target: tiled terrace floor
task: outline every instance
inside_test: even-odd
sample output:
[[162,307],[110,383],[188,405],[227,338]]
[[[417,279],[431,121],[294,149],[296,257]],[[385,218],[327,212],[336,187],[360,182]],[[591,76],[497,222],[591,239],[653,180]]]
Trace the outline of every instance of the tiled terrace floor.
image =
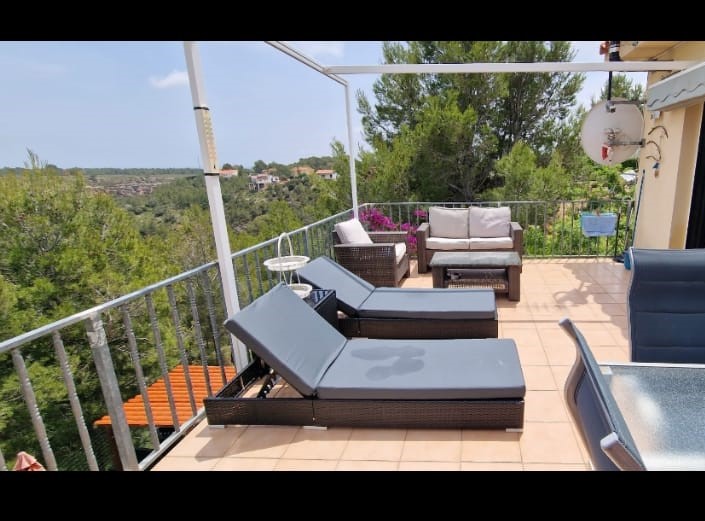
[[[152,470],[590,470],[589,459],[569,416],[561,391],[575,354],[574,345],[556,323],[567,315],[578,324],[591,346],[597,361],[628,361],[627,342],[626,292],[631,272],[612,259],[585,259],[525,259],[521,279],[521,302],[511,302],[502,296],[497,299],[500,338],[511,338],[516,341],[527,386],[524,431],[520,433],[486,430],[435,430],[332,428],[323,431],[295,427],[233,426],[225,428],[210,428],[204,420],[163,458]],[[431,287],[430,273],[419,276],[414,272],[405,282],[404,287]]]

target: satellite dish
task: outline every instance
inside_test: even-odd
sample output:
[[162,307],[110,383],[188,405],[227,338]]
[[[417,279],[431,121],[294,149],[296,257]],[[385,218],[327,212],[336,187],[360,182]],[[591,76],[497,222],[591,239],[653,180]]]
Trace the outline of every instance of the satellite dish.
[[644,121],[642,113],[636,104],[622,99],[616,99],[602,101],[596,104],[585,117],[581,131],[581,143],[586,154],[597,163],[604,165],[611,165],[618,164],[632,157],[643,143],[642,138]]

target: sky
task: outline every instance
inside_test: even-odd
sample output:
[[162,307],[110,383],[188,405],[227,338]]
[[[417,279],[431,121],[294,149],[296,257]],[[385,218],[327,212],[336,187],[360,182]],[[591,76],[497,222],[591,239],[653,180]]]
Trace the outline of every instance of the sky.
[[[25,165],[28,147],[42,160],[63,168],[157,168],[184,167],[201,168],[201,159],[182,42],[0,42],[0,68],[3,72],[0,87],[0,167]],[[289,164],[303,157],[330,155],[332,140],[339,139],[348,149],[344,87],[294,60],[263,42],[198,42],[206,98],[211,114],[219,163],[241,164],[250,168],[257,159]],[[382,63],[381,42],[288,42],[294,47],[324,65],[365,65]],[[597,97],[608,76],[606,72],[589,72],[577,101],[589,107],[591,97]],[[602,62],[598,42],[573,42],[577,62]],[[373,101],[372,86],[378,75],[346,75],[352,91],[363,90]],[[359,115],[353,98],[353,133],[358,147],[365,145]],[[644,85],[646,73],[633,73],[629,76]]]

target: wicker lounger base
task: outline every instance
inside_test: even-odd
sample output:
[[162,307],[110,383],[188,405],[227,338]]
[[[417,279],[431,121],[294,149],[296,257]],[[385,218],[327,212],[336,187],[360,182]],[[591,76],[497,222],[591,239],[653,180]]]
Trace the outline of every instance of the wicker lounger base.
[[496,317],[492,319],[453,319],[449,320],[441,319],[395,319],[347,318],[339,319],[339,331],[347,337],[356,337],[402,339],[438,339],[461,338],[498,338],[498,322]]
[[209,425],[308,425],[332,427],[338,426],[357,427],[416,428],[440,428],[519,429],[523,427],[524,399],[480,400],[413,400],[405,401],[383,400],[321,400],[301,398],[276,398],[270,399],[217,397],[205,399],[206,414]]
[[[256,381],[267,374],[268,370],[259,360],[255,360],[237,377],[229,383],[214,397],[204,399],[207,420],[210,425],[295,425],[406,428],[466,428],[489,429],[523,429],[524,403],[523,398],[488,400],[326,400],[302,398],[248,398],[242,397]],[[272,388],[265,384],[262,388]]]

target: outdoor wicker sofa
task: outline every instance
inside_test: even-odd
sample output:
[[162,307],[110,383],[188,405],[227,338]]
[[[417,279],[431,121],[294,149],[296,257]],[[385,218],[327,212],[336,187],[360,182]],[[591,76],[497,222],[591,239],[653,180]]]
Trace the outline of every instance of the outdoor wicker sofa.
[[402,279],[410,275],[410,269],[409,256],[406,249],[406,232],[383,231],[379,232],[367,232],[356,218],[336,224],[332,233],[335,257],[338,263],[376,287],[398,287]]
[[496,338],[498,334],[497,312],[494,292],[490,289],[447,289],[377,288],[327,257],[321,256],[296,271],[300,280],[320,289],[335,289],[339,309],[345,316],[339,316],[338,325],[340,332],[348,337],[391,338]]
[[[343,426],[413,428],[470,428],[519,429],[523,427],[525,384],[515,342],[508,339],[389,340],[369,339],[347,339],[313,310],[285,285],[281,283],[227,320],[224,326],[251,349],[255,356],[253,361],[214,397],[203,399],[209,425],[241,424]],[[302,397],[267,397],[279,375]],[[256,397],[245,397],[256,391],[255,385],[261,385]]]

